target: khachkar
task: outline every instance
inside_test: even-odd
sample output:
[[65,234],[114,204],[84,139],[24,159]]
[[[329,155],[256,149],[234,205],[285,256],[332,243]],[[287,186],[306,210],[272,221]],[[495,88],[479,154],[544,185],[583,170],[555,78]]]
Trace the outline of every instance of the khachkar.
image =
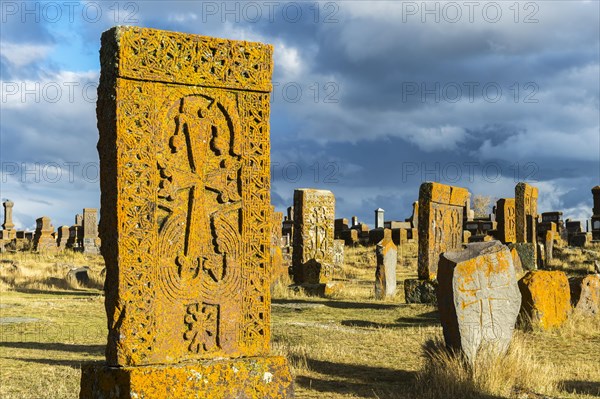
[[600,186],[596,186],[591,189],[593,196],[593,214],[591,219],[592,235],[592,240],[596,241],[600,240]]
[[87,365],[82,369],[81,398],[288,398],[293,396],[291,375],[284,357],[268,356],[270,335],[270,219],[269,108],[272,66],[272,46],[133,27],[116,27],[102,35],[101,72],[97,110],[100,137],[98,145],[101,173],[101,251],[106,263],[106,303],[109,333],[106,353],[107,365]]
[[99,251],[99,247],[97,213],[97,209],[93,208],[83,208],[83,252],[87,254],[97,254]]
[[515,198],[502,198],[497,201],[496,206],[497,235],[497,238],[504,244],[512,243],[516,242],[516,231],[515,208]]
[[57,244],[56,240],[53,236],[54,228],[51,223],[51,218],[44,216],[36,219],[36,228],[35,233],[33,239],[33,247],[34,251],[43,252],[53,252],[57,251]]
[[334,257],[333,245],[334,233],[335,198],[332,192],[327,190],[307,189],[295,189],[294,194],[293,266],[292,270],[294,283],[300,285],[323,285],[329,283],[333,277]]
[[535,268],[537,263],[537,240],[536,233],[538,188],[522,182],[515,185],[515,211],[516,241],[517,245],[515,247],[519,253],[524,268],[530,270]]
[[14,204],[12,201],[8,200],[3,202],[4,212],[4,222],[2,226],[2,229],[0,237],[4,240],[11,240],[16,238],[16,230],[14,230],[14,224],[12,218],[12,212]]
[[445,251],[460,248],[463,240],[463,220],[464,208],[469,194],[467,189],[459,187],[450,186],[438,183],[426,182],[421,185],[419,196],[419,226],[418,275],[420,279],[431,280],[436,278],[440,254]]

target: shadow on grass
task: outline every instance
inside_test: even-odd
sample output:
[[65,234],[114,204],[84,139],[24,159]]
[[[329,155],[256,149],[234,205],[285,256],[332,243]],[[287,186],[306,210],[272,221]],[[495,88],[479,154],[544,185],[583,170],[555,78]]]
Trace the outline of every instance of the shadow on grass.
[[584,381],[568,380],[566,381],[562,381],[564,388],[567,392],[580,394],[584,394],[596,396],[600,397],[600,382],[596,381]]
[[54,359],[32,358],[23,358],[13,357],[11,358],[7,357],[6,359],[31,363],[35,363],[47,365],[52,366],[66,366],[71,367],[77,369],[81,368],[81,365],[84,364],[91,363],[88,361],[76,360]]
[[312,301],[309,299],[273,299],[272,303],[284,304],[305,303],[313,303],[322,304],[329,307],[341,309],[366,309],[381,310],[398,308],[399,304],[368,303],[360,302],[337,301],[329,300],[316,300]]
[[28,294],[39,294],[56,295],[63,296],[67,295],[76,296],[96,296],[104,294],[99,289],[98,291],[80,290],[42,290],[38,289],[16,288],[10,289],[16,292]]
[[365,398],[412,398],[410,387],[415,384],[415,372],[377,367],[338,363],[307,358],[306,362],[309,369],[320,374],[329,375],[334,379],[315,378],[303,376],[298,376],[295,381],[296,384],[305,388],[322,392],[332,392],[340,394],[350,394]]
[[[50,351],[60,351],[78,353],[98,354],[103,356],[105,349],[105,345],[92,345],[70,344],[47,342],[42,343],[40,342],[0,342],[0,348],[27,349]],[[28,360],[26,359],[18,359],[21,360]]]
[[341,322],[342,325],[352,327],[375,328],[400,328],[417,327],[440,326],[439,311],[430,311],[414,317],[402,317],[397,319],[395,323],[381,323],[362,320],[345,320]]

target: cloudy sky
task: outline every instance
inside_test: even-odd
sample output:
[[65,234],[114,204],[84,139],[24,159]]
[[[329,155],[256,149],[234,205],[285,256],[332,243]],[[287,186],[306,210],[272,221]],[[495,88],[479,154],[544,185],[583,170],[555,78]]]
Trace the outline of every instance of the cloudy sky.
[[291,205],[294,187],[314,187],[332,190],[337,199],[336,218],[356,216],[372,225],[374,208],[384,207],[387,219],[402,220],[408,216],[422,181],[434,181],[466,187],[475,195],[488,195],[494,198],[513,197],[516,182],[526,181],[540,188],[539,211],[563,210],[565,217],[584,219],[591,215],[591,187],[600,183],[600,131],[599,92],[600,14],[599,1],[566,1],[428,2],[416,1],[258,2],[126,1],[90,2],[1,2],[0,61],[2,90],[0,123],[1,197],[15,201],[14,218],[18,228],[34,228],[36,217],[51,216],[54,226],[73,223],[74,215],[86,207],[99,207],[98,163],[95,106],[99,66],[98,56],[100,33],[114,25],[136,25],[213,36],[270,43],[275,47],[271,120],[272,164],[272,201],[280,211]]

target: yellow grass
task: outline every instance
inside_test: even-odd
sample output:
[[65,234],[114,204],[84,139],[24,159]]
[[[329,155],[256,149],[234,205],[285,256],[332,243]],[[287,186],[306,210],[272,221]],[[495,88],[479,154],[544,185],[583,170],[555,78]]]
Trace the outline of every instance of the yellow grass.
[[[319,298],[288,290],[289,280],[275,285],[272,292],[272,353],[286,355],[295,374],[296,398],[450,398],[454,397],[493,398],[591,398],[600,396],[600,319],[574,316],[559,330],[518,332],[507,357],[479,359],[481,365],[474,371],[441,349],[441,329],[436,308],[425,305],[408,305],[404,303],[402,280],[416,277],[416,245],[412,244],[398,252],[398,296],[385,301],[376,301],[373,296],[375,268],[374,248],[348,248],[345,255],[345,264],[335,277],[345,285],[334,298]],[[92,276],[98,276],[103,266],[101,257],[87,257],[75,252],[56,255],[0,254],[0,399],[77,399],[81,363],[103,359],[107,331],[102,291],[97,288],[76,287],[61,282],[70,267],[89,265]],[[561,260],[565,263],[572,261],[571,269],[581,268],[577,261],[588,259],[586,254],[569,249]]]

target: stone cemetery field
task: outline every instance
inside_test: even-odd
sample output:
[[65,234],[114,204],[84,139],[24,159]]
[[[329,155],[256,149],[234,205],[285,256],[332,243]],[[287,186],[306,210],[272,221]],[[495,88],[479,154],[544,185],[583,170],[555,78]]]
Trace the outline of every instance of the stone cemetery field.
[[[437,309],[431,305],[405,304],[402,283],[403,279],[416,277],[417,250],[413,242],[398,249],[398,294],[391,299],[375,300],[374,288],[376,260],[374,247],[346,248],[345,262],[333,276],[343,284],[327,298],[310,297],[287,288],[288,281],[278,282],[273,288],[271,341],[274,353],[288,357],[295,379],[296,398],[591,398],[600,396],[600,319],[573,317],[559,329],[548,331],[517,331],[506,357],[480,356],[472,379],[465,364],[440,349],[443,342]],[[54,255],[41,255],[22,253],[0,255],[0,398],[5,399],[78,398],[82,362],[103,361],[106,341],[106,317],[102,287],[104,262],[101,257],[66,252]],[[552,266],[572,274],[587,271],[600,248],[591,246],[586,249],[556,248]],[[70,270],[88,265],[86,284],[66,277]]]

